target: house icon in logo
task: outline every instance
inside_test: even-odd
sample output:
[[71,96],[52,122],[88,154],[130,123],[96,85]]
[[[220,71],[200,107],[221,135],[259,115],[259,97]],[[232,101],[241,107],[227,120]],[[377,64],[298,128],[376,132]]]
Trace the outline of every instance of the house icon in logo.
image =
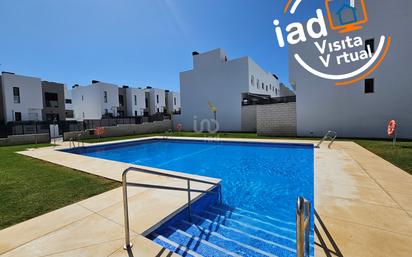
[[[366,9],[365,0],[347,0],[331,8],[335,0],[325,0],[325,4],[331,29],[339,31],[339,33],[346,33],[357,30],[362,29],[362,25],[368,21],[368,17]],[[333,11],[330,10],[333,8]]]
[[344,4],[337,12],[336,14],[338,15],[340,23],[340,25],[345,25],[355,23],[358,21],[357,15],[357,11],[356,7],[348,5],[349,4]]

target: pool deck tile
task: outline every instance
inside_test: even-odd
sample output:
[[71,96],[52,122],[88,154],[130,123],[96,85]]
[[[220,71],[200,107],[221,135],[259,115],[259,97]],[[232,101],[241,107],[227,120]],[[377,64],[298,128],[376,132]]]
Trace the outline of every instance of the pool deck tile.
[[[409,257],[412,250],[412,207],[409,203],[412,196],[412,176],[393,165],[354,143],[339,141],[330,150],[324,144],[321,149],[315,149],[315,207],[316,211],[315,224],[315,256],[324,256],[385,257],[390,256]],[[128,256],[177,256],[142,236],[155,229],[158,224],[183,208],[186,202],[187,193],[135,188],[129,188],[129,197],[131,237],[135,246],[128,252],[122,249],[124,238],[122,196],[121,187],[24,222],[0,231],[0,253],[7,257],[18,256],[109,256],[113,257]],[[122,171],[131,165],[61,152],[52,147],[23,151],[22,154],[111,179],[120,181]],[[183,181],[151,175],[130,173],[129,180],[142,182],[185,187]],[[307,140],[268,140],[220,139],[218,140],[290,143],[315,143]],[[208,185],[194,183],[194,187],[201,189],[210,189]],[[207,179],[203,177],[186,174],[186,176]],[[206,178],[215,183],[219,179]]]

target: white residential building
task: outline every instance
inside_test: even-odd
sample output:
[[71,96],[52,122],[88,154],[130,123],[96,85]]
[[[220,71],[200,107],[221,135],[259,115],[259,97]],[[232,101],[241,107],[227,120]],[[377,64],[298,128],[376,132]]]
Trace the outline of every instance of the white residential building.
[[[365,1],[369,19],[367,23],[363,24],[363,28],[343,35],[354,36],[361,36],[365,43],[358,50],[365,49],[366,40],[376,50],[380,41],[380,36],[391,36],[392,42],[388,53],[380,66],[371,74],[360,81],[350,85],[342,86],[336,86],[334,81],[322,79],[308,72],[298,64],[294,57],[295,52],[300,54],[308,64],[324,72],[332,74],[341,74],[353,71],[354,67],[361,67],[369,60],[334,67],[334,71],[330,68],[324,71],[319,63],[319,52],[314,45],[314,40],[309,40],[304,44],[289,47],[290,83],[296,85],[297,105],[297,130],[298,136],[322,136],[327,130],[334,130],[342,137],[387,138],[387,122],[394,118],[398,124],[397,136],[403,138],[412,138],[412,94],[411,55],[412,37],[410,31],[412,3],[410,0],[398,0],[394,8],[394,2],[383,0]],[[328,42],[342,39],[342,34],[332,31],[328,26]]]
[[1,116],[5,122],[20,121],[42,121],[42,115],[43,104],[42,83],[40,78],[17,75],[13,73],[3,72],[1,76],[1,92],[0,96],[2,97],[1,103],[3,111]]
[[166,104],[167,112],[177,114],[175,113],[180,113],[181,109],[181,104],[180,93],[175,92],[166,90]]
[[253,94],[274,97],[280,96],[279,83],[278,79],[273,75],[263,69],[258,65],[249,57],[245,57],[229,60],[226,53],[221,49],[217,49],[212,51],[201,54],[193,52],[193,70],[180,72],[180,88],[182,111],[181,117],[179,118],[185,130],[193,130],[195,119],[199,123],[204,119],[213,119],[214,117],[209,105],[211,105],[217,108],[217,119],[219,123],[221,131],[242,131],[242,122],[241,107],[243,98],[245,94]]
[[166,90],[157,88],[148,87],[145,89],[146,97],[145,95],[146,101],[146,105],[145,103],[146,108],[145,112],[150,116],[151,116],[157,113],[164,113],[166,107],[165,100],[165,91]]
[[133,116],[135,117],[144,115],[144,111],[146,107],[145,102],[145,89],[135,88],[130,87],[125,89],[126,91],[126,100],[127,106],[126,108],[127,112],[127,116]]
[[118,86],[113,84],[105,83],[97,81],[93,81],[92,85],[86,86],[74,86],[72,90],[72,102],[74,110],[75,119],[79,120],[90,119],[101,119],[104,115],[117,117],[117,110],[119,106],[119,97]]

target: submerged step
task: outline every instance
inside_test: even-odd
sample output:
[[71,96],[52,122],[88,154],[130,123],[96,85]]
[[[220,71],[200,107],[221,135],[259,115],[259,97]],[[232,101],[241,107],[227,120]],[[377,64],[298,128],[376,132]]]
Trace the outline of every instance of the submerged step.
[[228,238],[232,240],[238,244],[242,246],[246,245],[251,247],[248,249],[258,249],[264,252],[278,256],[295,256],[295,249],[293,248],[293,244],[284,245],[250,234],[231,228],[226,227],[220,224],[211,224],[208,226],[203,223],[202,222],[203,226],[196,224],[190,223],[187,221],[182,221],[182,227],[186,226],[186,232],[193,235],[200,237],[205,235],[209,236],[211,235],[216,236],[222,238]]

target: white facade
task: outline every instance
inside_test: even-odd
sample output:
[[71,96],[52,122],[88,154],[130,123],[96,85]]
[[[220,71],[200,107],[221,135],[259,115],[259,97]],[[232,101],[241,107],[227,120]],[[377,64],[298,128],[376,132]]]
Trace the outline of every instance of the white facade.
[[127,116],[142,116],[144,115],[145,105],[145,91],[144,89],[134,88],[126,88],[126,100],[127,106],[126,111],[127,109]]
[[[365,80],[346,86],[336,86],[335,82],[318,78],[302,68],[292,56],[299,52],[308,64],[319,68],[319,52],[311,41],[297,47],[289,47],[290,82],[296,84],[297,106],[297,131],[299,136],[322,136],[327,130],[335,130],[340,137],[350,137],[383,138],[387,137],[387,122],[394,118],[398,124],[397,135],[402,138],[412,138],[412,96],[411,57],[412,36],[409,32],[412,19],[410,12],[412,8],[412,0],[399,0],[394,8],[392,1],[378,0],[365,1],[369,19],[367,23],[363,25],[363,29],[344,35],[355,36],[360,36],[364,39],[374,39],[375,50],[379,43],[381,35],[391,36],[392,42],[388,54],[378,69],[371,74],[366,79],[374,79],[374,93],[365,93]],[[330,74],[341,74],[362,66],[365,62],[353,64],[345,64],[332,70],[328,69]],[[342,34],[338,34],[330,30],[328,25],[328,41],[334,41],[342,38]],[[359,50],[366,49],[364,44]]]
[[64,93],[65,99],[65,109],[68,110],[73,110],[72,96],[72,92],[71,91],[65,83],[65,89]]
[[170,113],[175,113],[180,111],[181,109],[181,103],[180,94],[176,92],[169,91],[167,92],[166,93],[166,103],[167,111]]
[[280,96],[279,81],[271,74],[264,70],[248,57],[244,57],[232,60],[228,60],[226,53],[221,49],[217,49],[212,51],[201,54],[194,53],[193,58],[193,70],[182,72],[180,74],[180,89],[182,110],[182,114],[180,118],[185,130],[193,130],[195,119],[199,124],[202,119],[213,119],[214,116],[209,107],[209,102],[217,108],[217,119],[219,123],[221,131],[241,131],[241,113],[242,93],[250,93],[264,95],[268,95],[272,97]]
[[164,89],[152,88],[146,88],[145,90],[148,103],[147,111],[149,115],[153,115],[157,113],[163,113],[166,107],[165,98],[165,91]]
[[118,86],[113,84],[105,83],[101,82],[97,82],[87,86],[75,86],[72,90],[72,101],[74,110],[75,120],[94,119],[101,119],[103,115],[108,115],[117,116],[117,110],[119,106]]
[[1,76],[1,86],[3,101],[3,113],[5,122],[20,121],[41,121],[42,119],[43,100],[41,79],[39,78],[17,75],[10,73],[3,72]]

